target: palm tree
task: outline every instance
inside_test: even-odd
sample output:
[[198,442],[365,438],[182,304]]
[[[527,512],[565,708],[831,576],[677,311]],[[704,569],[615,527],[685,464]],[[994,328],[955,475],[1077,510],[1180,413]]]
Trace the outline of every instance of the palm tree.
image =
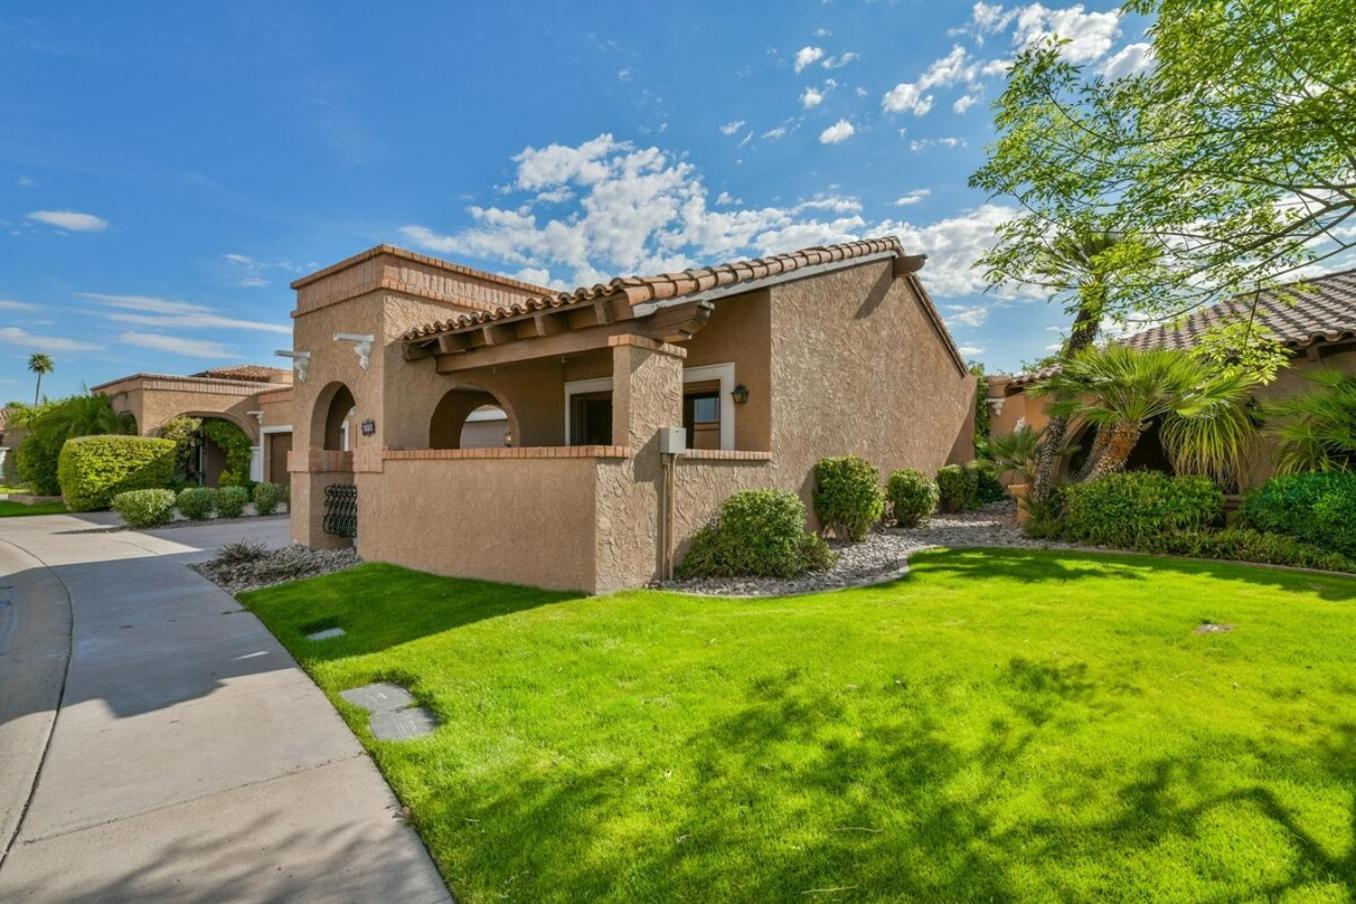
[[1263,416],[1279,421],[1267,427],[1266,432],[1277,440],[1279,448],[1278,473],[1287,474],[1302,471],[1349,470],[1356,462],[1356,377],[1336,370],[1322,370],[1305,376],[1317,387],[1309,392],[1263,406]]
[[42,353],[33,353],[28,360],[28,369],[37,375],[37,383],[35,388],[34,405],[38,405],[39,401],[42,378],[44,374],[51,373],[54,369],[53,359],[49,355]]
[[34,425],[34,429],[58,440],[57,447],[67,439],[89,435],[130,434],[135,432],[135,422],[130,412],[115,412],[108,397],[89,394],[67,398],[39,417]]
[[987,456],[997,469],[1000,476],[1015,475],[1021,483],[1030,484],[1033,478],[1040,444],[1041,434],[1027,425],[1022,425],[1009,434],[993,437],[988,441]]
[[1257,377],[1238,369],[1220,369],[1183,352],[1159,349],[1140,352],[1120,345],[1086,350],[1066,361],[1060,372],[1034,388],[1037,393],[1053,395],[1052,413],[1067,418],[1079,415],[1099,428],[1098,457],[1087,472],[1090,479],[1122,470],[1145,428],[1161,417],[1163,443],[1175,468],[1184,473],[1204,473],[1226,482],[1233,480],[1242,467],[1251,443],[1253,428],[1247,407]]

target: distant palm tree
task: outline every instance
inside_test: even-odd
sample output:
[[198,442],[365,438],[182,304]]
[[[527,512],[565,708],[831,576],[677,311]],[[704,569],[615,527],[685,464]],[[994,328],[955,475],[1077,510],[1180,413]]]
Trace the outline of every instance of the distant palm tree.
[[1206,474],[1226,483],[1233,481],[1241,470],[1252,444],[1254,429],[1247,405],[1257,377],[1239,369],[1220,369],[1184,352],[1161,349],[1138,351],[1118,344],[1102,349],[1088,349],[1065,362],[1060,372],[1040,384],[1035,392],[1054,396],[1051,412],[1063,416],[1079,416],[1096,425],[1107,439],[1097,444],[1098,457],[1089,470],[1090,479],[1122,470],[1145,428],[1162,417],[1161,436],[1173,465],[1179,472]]
[[35,388],[34,405],[36,406],[39,402],[41,384],[43,375],[52,372],[55,364],[49,355],[42,353],[33,353],[30,357],[28,363],[28,369],[37,375],[37,383]]

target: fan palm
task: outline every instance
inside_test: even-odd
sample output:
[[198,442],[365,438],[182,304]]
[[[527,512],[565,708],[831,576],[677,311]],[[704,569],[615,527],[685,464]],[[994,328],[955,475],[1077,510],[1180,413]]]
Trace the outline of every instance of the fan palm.
[[1306,393],[1268,404],[1263,409],[1264,417],[1277,420],[1265,430],[1279,442],[1278,471],[1284,474],[1306,471],[1349,470],[1356,462],[1356,377],[1334,370],[1322,370],[1306,376],[1317,387]]
[[129,412],[116,412],[107,397],[94,395],[71,396],[43,411],[33,420],[32,429],[34,433],[42,436],[57,448],[68,439],[81,436],[111,434],[127,434],[135,432],[134,422]]
[[1029,485],[1033,478],[1038,459],[1041,437],[1041,433],[1024,424],[1009,434],[991,437],[988,444],[987,457],[991,460],[1001,476],[1016,475],[1020,482]]
[[39,404],[42,376],[54,370],[54,362],[49,355],[42,353],[33,353],[28,360],[28,369],[37,375],[34,400],[34,406]]
[[1226,482],[1239,472],[1246,457],[1254,429],[1246,407],[1257,378],[1241,370],[1216,368],[1182,352],[1167,350],[1140,351],[1119,345],[1083,351],[1066,362],[1059,373],[1038,385],[1036,393],[1053,395],[1052,413],[1065,417],[1080,416],[1099,427],[1099,456],[1088,473],[1093,478],[1122,470],[1141,435],[1153,420],[1162,418],[1163,443],[1175,468],[1182,472],[1207,474]]

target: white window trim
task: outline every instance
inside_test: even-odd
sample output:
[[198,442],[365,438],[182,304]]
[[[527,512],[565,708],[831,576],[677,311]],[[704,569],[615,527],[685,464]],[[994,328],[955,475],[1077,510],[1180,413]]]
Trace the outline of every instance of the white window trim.
[[[735,386],[735,366],[732,362],[686,368],[683,372],[683,383],[718,381],[720,385],[720,450],[735,450],[735,406],[731,394]],[[585,380],[567,381],[565,385],[565,445],[571,445],[572,427],[571,423],[572,395],[613,391],[613,378],[597,378]]]
[[566,446],[572,445],[572,399],[573,395],[601,392],[609,392],[613,390],[613,378],[598,378],[585,380],[568,381],[564,384],[565,390],[564,413],[565,433],[564,437]]

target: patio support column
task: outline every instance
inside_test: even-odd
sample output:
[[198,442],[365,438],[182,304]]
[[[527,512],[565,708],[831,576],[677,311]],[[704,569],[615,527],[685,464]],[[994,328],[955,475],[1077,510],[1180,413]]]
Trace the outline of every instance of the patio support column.
[[683,369],[684,349],[633,335],[611,336],[613,359],[613,444],[630,448],[639,460],[642,452],[651,453],[656,475],[658,471],[657,431],[660,427],[682,425]]

